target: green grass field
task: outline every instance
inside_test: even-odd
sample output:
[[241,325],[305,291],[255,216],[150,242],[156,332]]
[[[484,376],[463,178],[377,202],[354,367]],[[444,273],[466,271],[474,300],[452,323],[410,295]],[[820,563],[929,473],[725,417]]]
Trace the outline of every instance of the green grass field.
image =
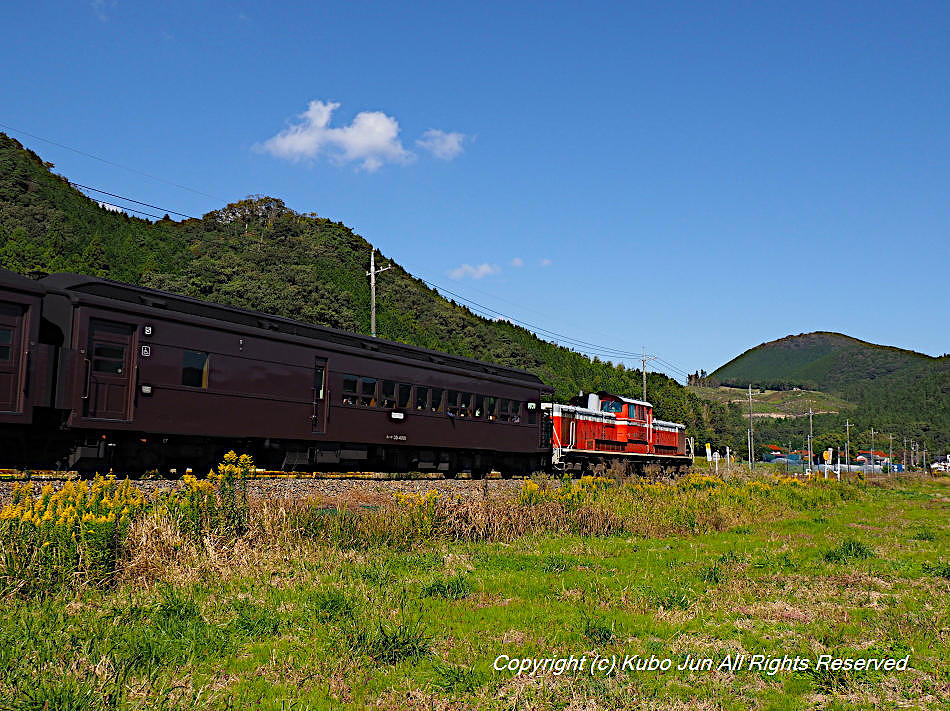
[[[888,486],[770,481],[720,483],[698,476],[689,485],[607,485],[573,496],[528,486],[517,501],[474,504],[403,499],[386,510],[347,514],[308,504],[252,502],[246,531],[237,537],[209,529],[192,536],[169,520],[166,510],[134,520],[118,552],[114,576],[94,583],[78,576],[27,595],[10,556],[26,549],[5,544],[6,592],[0,612],[0,707],[20,709],[360,709],[801,709],[945,708],[950,692],[950,480],[906,480]],[[780,657],[906,658],[904,671],[716,669],[723,657],[740,654]],[[532,674],[496,669],[510,658],[566,658],[585,658],[584,669]],[[671,660],[670,670],[619,669],[633,655]],[[713,670],[676,670],[687,655],[713,660]],[[596,656],[617,659],[614,672],[588,669]]]

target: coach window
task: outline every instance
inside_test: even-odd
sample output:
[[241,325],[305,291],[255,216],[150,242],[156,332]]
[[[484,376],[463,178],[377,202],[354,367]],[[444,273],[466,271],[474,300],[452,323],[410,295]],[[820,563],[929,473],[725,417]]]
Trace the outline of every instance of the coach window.
[[520,423],[521,419],[521,401],[512,400],[510,404],[510,421],[514,423]]
[[[182,385],[191,387],[208,388],[210,358],[208,353],[190,350],[185,350],[183,354]],[[111,357],[124,358],[124,349],[110,346],[109,350],[117,352]],[[121,372],[122,360],[117,360],[119,371],[111,370],[106,372]],[[101,346],[97,345],[95,350],[98,357]]]
[[482,418],[485,413],[484,403],[485,399],[483,395],[475,395],[474,406],[474,411],[473,416],[476,418]]
[[497,420],[497,399],[490,396],[486,398],[486,413],[489,420]]
[[411,403],[412,387],[410,384],[400,383],[398,387],[398,399],[397,403],[399,408],[408,409]]
[[498,403],[498,420],[502,422],[507,422],[509,419],[509,400],[506,398],[499,398]]
[[461,417],[466,417],[470,418],[473,416],[472,407],[472,399],[473,397],[471,393],[460,393],[460,406],[459,413]]
[[359,405],[365,407],[375,407],[377,403],[377,392],[376,394],[377,380],[374,378],[369,378],[363,377],[361,380],[361,387]]
[[343,388],[342,403],[345,405],[356,405],[357,399],[358,381],[358,377],[354,375],[343,375]]
[[438,413],[442,412],[443,408],[443,400],[444,390],[440,388],[433,388],[432,391],[430,408],[431,412]]
[[425,411],[429,405],[429,388],[422,386],[416,386],[415,409],[419,411]]
[[458,404],[459,392],[454,390],[448,390],[447,394],[446,411],[449,416],[458,416]]
[[394,381],[384,380],[382,382],[382,407],[391,409],[396,407],[396,384]]
[[527,423],[531,425],[537,424],[537,413],[539,405],[535,402],[527,403]]
[[8,328],[0,328],[0,361],[6,361],[11,359],[11,349],[13,330]]

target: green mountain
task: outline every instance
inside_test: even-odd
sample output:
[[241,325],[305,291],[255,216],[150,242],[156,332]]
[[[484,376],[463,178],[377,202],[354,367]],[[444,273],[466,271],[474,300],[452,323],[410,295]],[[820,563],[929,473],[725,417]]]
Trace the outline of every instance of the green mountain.
[[[708,385],[744,388],[751,384],[753,388],[788,391],[796,389],[818,391],[850,403],[853,407],[837,414],[821,416],[822,429],[833,430],[834,437],[843,439],[845,417],[856,423],[865,448],[870,444],[870,429],[894,435],[902,445],[905,437],[927,444],[930,453],[950,450],[950,355],[934,357],[912,351],[869,343],[837,333],[816,332],[782,338],[752,348],[713,372],[704,380]],[[764,434],[780,442],[795,441],[802,427],[801,421],[770,421],[761,425]]]
[[[365,277],[371,245],[341,223],[314,214],[298,214],[273,197],[252,197],[211,212],[199,219],[150,221],[110,211],[73,188],[66,179],[51,172],[52,165],[0,132],[0,266],[20,273],[70,271],[95,275],[363,333],[369,333],[369,286]],[[634,395],[641,392],[641,373],[552,344],[511,323],[482,318],[463,306],[446,299],[390,260],[391,269],[378,279],[378,334],[385,338],[521,368],[537,373],[563,400],[581,391],[603,390]],[[735,408],[702,400],[668,377],[650,372],[647,391],[659,417],[686,423],[696,440],[737,441],[743,425]]]

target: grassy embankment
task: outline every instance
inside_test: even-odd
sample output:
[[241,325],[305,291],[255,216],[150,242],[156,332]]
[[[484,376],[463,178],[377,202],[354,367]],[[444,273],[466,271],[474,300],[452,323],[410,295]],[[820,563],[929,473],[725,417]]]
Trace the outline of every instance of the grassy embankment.
[[[338,511],[313,502],[244,501],[241,461],[230,461],[218,482],[190,481],[185,490],[146,502],[130,488],[107,480],[31,499],[21,491],[18,507],[2,514],[4,602],[0,614],[0,706],[14,708],[408,708],[622,709],[627,708],[877,708],[909,704],[937,708],[950,692],[948,481],[901,480],[886,487],[770,479],[722,481],[698,474],[674,485],[590,480],[568,484],[526,482],[517,500],[450,501],[431,496],[401,496],[387,508]],[[658,671],[521,675],[491,669],[496,656],[531,657],[653,654],[680,663],[685,653],[717,659],[734,653],[911,658],[906,672]]]

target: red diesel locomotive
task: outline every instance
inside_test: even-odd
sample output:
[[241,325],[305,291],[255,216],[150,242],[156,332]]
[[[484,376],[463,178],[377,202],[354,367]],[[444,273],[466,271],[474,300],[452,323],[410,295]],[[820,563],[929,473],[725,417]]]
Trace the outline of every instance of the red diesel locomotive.
[[693,462],[683,424],[654,419],[652,403],[602,392],[572,398],[571,404],[544,403],[543,408],[551,423],[552,468],[568,471],[601,471],[610,468],[629,474],[641,473],[644,466],[649,464],[679,470]]

